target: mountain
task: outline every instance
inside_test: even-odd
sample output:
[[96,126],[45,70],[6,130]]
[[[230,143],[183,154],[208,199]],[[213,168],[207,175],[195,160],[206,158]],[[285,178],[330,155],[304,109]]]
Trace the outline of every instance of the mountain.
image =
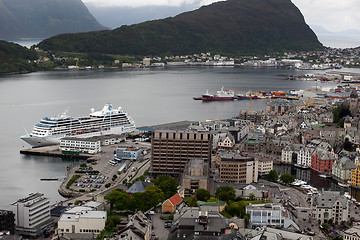
[[52,36],[63,33],[70,33],[102,30],[107,29],[99,24],[93,16],[89,12],[81,0],[0,0],[0,39],[36,38],[43,38]]
[[35,70],[36,66],[31,64],[30,61],[37,59],[37,54],[34,50],[23,47],[17,44],[11,43],[4,41],[0,41],[0,74],[7,73],[23,72],[27,72]]
[[59,35],[42,41],[39,45],[40,49],[59,51],[88,52],[129,55],[156,55],[187,54],[203,52],[213,52],[236,55],[264,53],[292,50],[314,50],[322,47],[316,36],[306,23],[299,9],[289,0],[227,0],[229,1],[218,2],[200,8],[194,11],[187,12],[176,16],[122,27],[109,31],[101,31],[88,33],[68,34]]
[[140,23],[145,21],[154,20],[175,16],[181,13],[193,10],[198,8],[201,6],[199,2],[195,1],[190,3],[184,3],[178,6],[141,6],[137,7],[121,6],[99,6],[94,4],[90,2],[85,2],[86,7],[87,7],[92,15],[104,26],[108,27],[112,29],[119,27],[123,25],[128,25]]

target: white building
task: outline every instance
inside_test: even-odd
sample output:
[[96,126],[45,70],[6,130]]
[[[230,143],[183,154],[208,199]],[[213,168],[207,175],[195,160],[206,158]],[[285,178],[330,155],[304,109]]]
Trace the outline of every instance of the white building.
[[281,162],[291,164],[291,163],[295,163],[300,166],[307,167],[311,167],[311,156],[315,153],[314,148],[306,146],[302,144],[290,144],[283,148],[282,151],[281,158]]
[[326,191],[322,193],[324,194],[314,196],[312,200],[311,208],[312,216],[316,221],[320,220],[322,222],[328,221],[328,220],[332,219],[335,224],[338,224],[343,221],[348,221],[349,209],[349,205],[347,199],[342,195],[340,195],[340,192]]
[[279,205],[271,204],[249,204],[246,208],[246,213],[250,215],[250,218],[249,223],[251,227],[255,227],[259,226],[260,227],[270,225],[283,227],[284,226],[285,218],[283,215],[284,210],[283,206]]
[[333,161],[332,170],[332,174],[333,178],[339,181],[346,183],[349,181],[351,181],[352,172],[356,169],[356,164],[347,157],[346,156],[339,159],[334,162]]
[[107,218],[107,211],[93,211],[93,208],[89,207],[75,207],[67,211],[62,214],[58,222],[57,234],[64,234],[68,233],[70,234],[74,233],[83,234],[90,234],[97,235],[104,229]]
[[259,159],[258,164],[258,174],[261,175],[267,175],[272,169],[273,171],[273,160],[269,159]]
[[81,152],[82,153],[95,154],[101,151],[101,140],[96,136],[94,137],[86,138],[66,137],[60,139],[60,150],[64,153],[77,153]]
[[10,205],[10,210],[15,213],[15,218],[16,230],[24,234],[31,235],[38,235],[38,233],[48,223],[50,219],[50,200],[43,195],[45,194],[39,193],[32,193],[26,197],[18,200]]
[[307,147],[300,147],[299,151],[297,155],[297,164],[301,166],[307,167],[311,167],[311,157],[315,152],[315,148]]
[[141,148],[133,147],[118,147],[116,150],[116,157],[123,160],[137,160],[141,158],[143,150],[139,149]]

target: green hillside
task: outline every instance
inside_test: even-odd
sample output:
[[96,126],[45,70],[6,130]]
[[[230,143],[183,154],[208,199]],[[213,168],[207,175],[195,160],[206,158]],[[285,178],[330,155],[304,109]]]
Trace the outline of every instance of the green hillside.
[[35,70],[36,65],[29,62],[29,61],[37,59],[37,54],[34,50],[30,50],[17,44],[7,42],[3,41],[0,41],[0,74],[9,73],[27,72]]
[[59,35],[42,41],[39,45],[40,49],[60,51],[83,52],[87,53],[92,52],[127,55],[156,55],[187,54],[203,52],[214,52],[233,55],[256,54],[292,50],[312,50],[322,48],[321,44],[314,33],[305,22],[301,13],[295,5],[289,0],[230,0],[214,3],[208,6],[204,6],[197,10],[184,13],[172,18],[146,22],[129,26],[123,26],[111,31],[103,31],[86,33],[68,34]]

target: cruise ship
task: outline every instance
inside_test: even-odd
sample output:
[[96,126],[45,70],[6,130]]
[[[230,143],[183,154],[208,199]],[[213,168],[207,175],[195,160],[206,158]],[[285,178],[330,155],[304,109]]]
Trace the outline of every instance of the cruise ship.
[[111,104],[105,104],[102,110],[98,111],[91,109],[91,112],[89,116],[75,118],[68,116],[66,112],[58,116],[52,117],[45,117],[40,120],[40,122],[35,125],[31,133],[21,137],[22,139],[33,147],[38,147],[59,144],[61,138],[66,136],[79,137],[88,137],[111,134],[119,134],[131,132],[136,129],[135,123],[131,117],[119,107],[115,110]]

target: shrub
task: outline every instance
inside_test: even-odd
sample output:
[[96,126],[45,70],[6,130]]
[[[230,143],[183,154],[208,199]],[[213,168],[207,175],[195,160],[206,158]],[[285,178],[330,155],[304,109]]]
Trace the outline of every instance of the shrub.
[[104,187],[108,188],[112,185],[109,183],[108,183],[104,185],[106,186]]

